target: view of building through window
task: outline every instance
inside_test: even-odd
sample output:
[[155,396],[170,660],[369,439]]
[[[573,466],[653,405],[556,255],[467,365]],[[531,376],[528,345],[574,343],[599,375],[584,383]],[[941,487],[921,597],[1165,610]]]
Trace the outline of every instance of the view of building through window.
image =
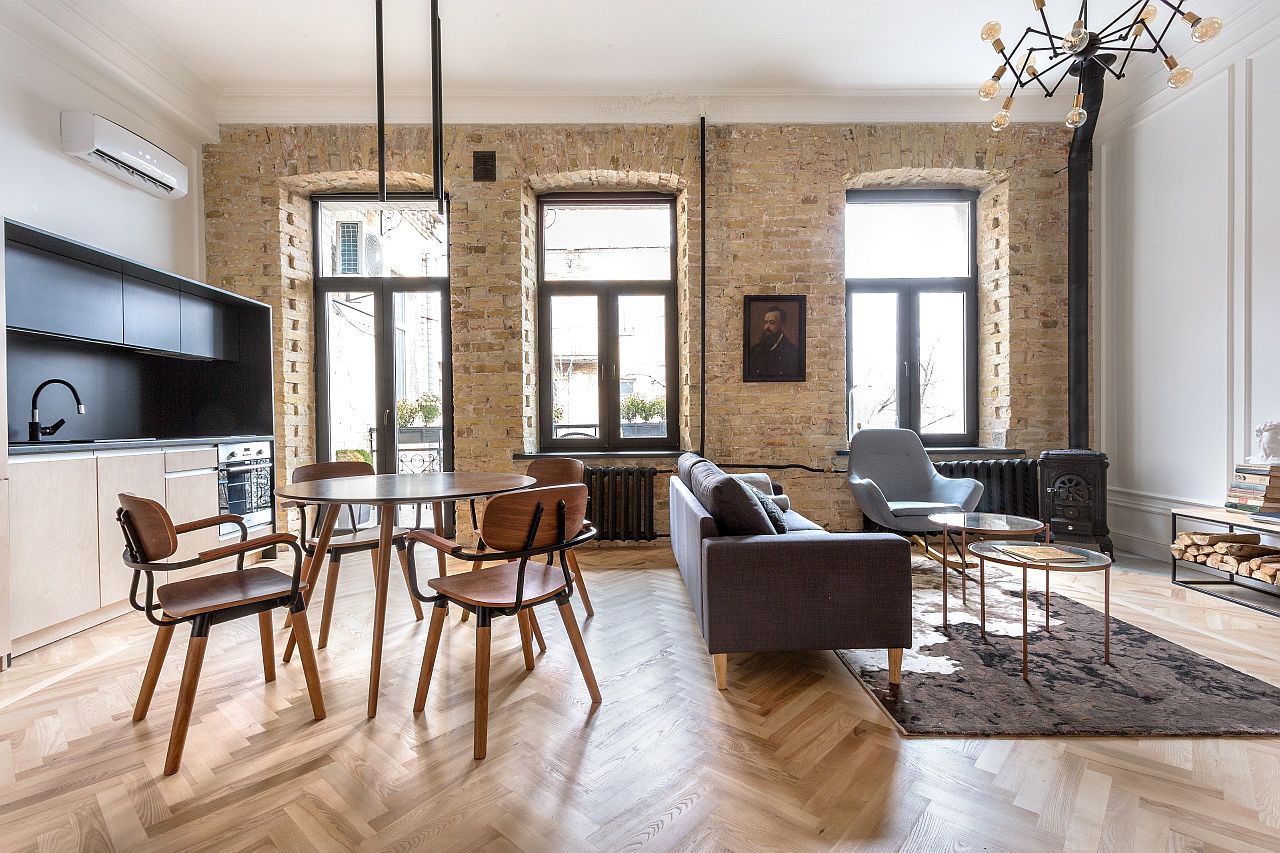
[[848,407],[850,434],[860,428],[904,427],[917,431],[924,439],[966,437],[975,430],[969,379],[977,332],[972,327],[976,289],[973,201],[960,191],[930,193],[904,191],[850,192],[845,229],[848,332]]

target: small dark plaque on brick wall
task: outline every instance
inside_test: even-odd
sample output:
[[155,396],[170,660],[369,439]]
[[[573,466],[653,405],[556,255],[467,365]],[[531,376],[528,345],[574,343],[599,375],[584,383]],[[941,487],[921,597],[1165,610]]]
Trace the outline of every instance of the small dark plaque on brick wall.
[[473,182],[496,182],[496,152],[475,150],[473,154]]

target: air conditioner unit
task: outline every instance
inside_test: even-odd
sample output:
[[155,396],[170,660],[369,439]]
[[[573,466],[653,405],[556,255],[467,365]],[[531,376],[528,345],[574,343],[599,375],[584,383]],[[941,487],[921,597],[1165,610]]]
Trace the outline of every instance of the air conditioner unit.
[[62,112],[61,117],[62,146],[64,151],[117,178],[157,197],[175,199],[185,196],[188,188],[188,170],[182,163],[154,144],[102,116],[90,113]]

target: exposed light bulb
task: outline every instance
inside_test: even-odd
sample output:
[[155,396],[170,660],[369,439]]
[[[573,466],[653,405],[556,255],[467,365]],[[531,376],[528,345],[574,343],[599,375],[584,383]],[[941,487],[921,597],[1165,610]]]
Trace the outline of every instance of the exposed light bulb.
[[980,99],[984,101],[991,101],[1000,93],[1000,87],[998,82],[994,77],[983,83],[980,87],[978,91]]
[[1083,50],[1088,46],[1090,39],[1090,34],[1086,28],[1083,21],[1077,20],[1068,35],[1063,38],[1062,43],[1063,47],[1072,54],[1077,54]]
[[1216,17],[1202,18],[1192,26],[1192,38],[1194,42],[1199,43],[1207,42],[1217,36],[1221,31],[1223,27],[1223,23],[1221,19]]
[[980,32],[981,40],[985,42],[991,42],[998,38],[1002,32],[1002,26],[998,21],[992,20],[983,25]]
[[996,114],[991,123],[991,127],[993,131],[998,132],[1003,131],[1009,124],[1011,119],[1009,110],[1000,110]]
[[1139,20],[1145,23],[1149,23],[1157,17],[1158,11],[1156,6],[1148,4],[1150,5],[1145,6],[1139,15]]
[[1178,89],[1183,88],[1191,82],[1194,75],[1192,70],[1182,66],[1178,66],[1169,73],[1167,80],[1169,88]]
[[1083,94],[1079,92],[1076,96],[1073,108],[1068,112],[1065,123],[1068,128],[1074,129],[1079,127],[1084,124],[1088,117],[1088,113],[1082,108],[1083,98]]
[[1022,64],[1022,71],[1028,79],[1033,78],[1038,74],[1037,70],[1035,66],[1035,54],[1030,50],[1028,50]]

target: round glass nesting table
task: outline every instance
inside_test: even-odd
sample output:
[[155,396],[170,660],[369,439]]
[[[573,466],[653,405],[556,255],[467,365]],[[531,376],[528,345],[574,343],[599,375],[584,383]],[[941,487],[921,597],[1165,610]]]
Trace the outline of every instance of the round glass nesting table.
[[1026,547],[1029,543],[1016,541],[986,541],[968,545],[968,552],[979,558],[980,566],[985,567],[985,561],[1022,569],[1022,620],[1023,626],[1022,649],[1022,673],[1025,681],[1028,677],[1028,570],[1042,570],[1046,572],[1045,605],[1046,633],[1050,632],[1049,580],[1053,572],[1083,572],[1102,571],[1104,576],[1104,663],[1109,664],[1110,617],[1109,612],[1110,570],[1113,561],[1104,554],[1086,549],[1067,545],[1054,545],[1050,547],[1072,554],[1073,560],[1037,560],[1004,551],[1005,547]]
[[[948,594],[950,561],[947,555],[949,543],[957,555],[962,583],[962,601],[967,602],[968,561],[965,555],[969,552],[969,536],[997,536],[1003,538],[1033,537],[1044,531],[1044,524],[1036,519],[1007,514],[972,512],[933,513],[927,517],[929,521],[942,527],[943,542],[942,549],[943,628],[948,628]],[[979,571],[980,621],[982,636],[985,640],[985,570],[983,561],[979,558]],[[961,541],[957,546],[953,538],[956,533],[960,533]]]

